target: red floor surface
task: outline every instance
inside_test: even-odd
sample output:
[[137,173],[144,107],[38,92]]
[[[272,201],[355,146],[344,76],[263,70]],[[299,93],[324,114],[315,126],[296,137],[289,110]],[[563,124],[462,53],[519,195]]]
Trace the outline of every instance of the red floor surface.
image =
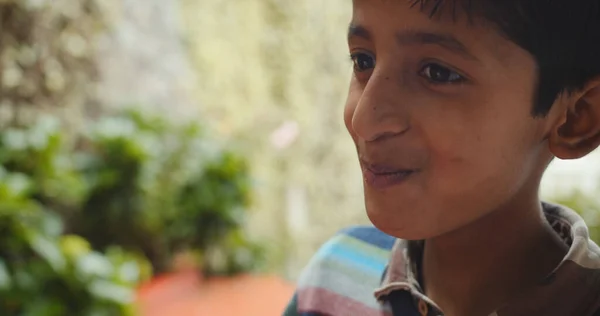
[[248,316],[277,316],[281,315],[294,290],[294,285],[273,276],[266,276],[244,275],[228,278],[217,278],[202,280],[196,272],[180,272],[175,274],[158,277],[150,283],[140,288],[138,298],[141,316],[235,316],[239,315]]

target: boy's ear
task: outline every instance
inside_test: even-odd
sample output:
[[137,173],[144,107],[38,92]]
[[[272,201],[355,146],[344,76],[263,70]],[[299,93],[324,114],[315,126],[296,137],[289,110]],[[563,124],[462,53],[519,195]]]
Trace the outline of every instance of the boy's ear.
[[559,159],[575,159],[583,157],[595,149],[600,145],[600,77],[592,80],[579,92],[572,95],[567,102],[561,118],[554,128],[549,140],[550,151]]

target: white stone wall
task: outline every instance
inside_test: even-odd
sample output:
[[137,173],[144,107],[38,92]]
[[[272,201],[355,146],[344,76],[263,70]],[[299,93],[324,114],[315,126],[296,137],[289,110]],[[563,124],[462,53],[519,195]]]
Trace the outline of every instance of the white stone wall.
[[198,106],[193,100],[193,92],[197,85],[194,69],[189,61],[189,56],[184,44],[179,4],[178,0],[101,0],[100,2],[109,20],[109,29],[101,35],[98,41],[98,63],[100,79],[98,94],[103,102],[108,106],[117,107],[136,105],[159,110],[167,115],[177,118],[191,118],[198,113]]

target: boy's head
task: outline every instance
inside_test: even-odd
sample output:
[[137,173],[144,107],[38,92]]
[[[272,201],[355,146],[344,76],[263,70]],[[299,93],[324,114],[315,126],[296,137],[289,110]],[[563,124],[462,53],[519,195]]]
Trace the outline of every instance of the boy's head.
[[352,79],[344,116],[346,125],[356,145],[365,177],[365,196],[368,215],[376,226],[389,234],[408,239],[426,239],[452,231],[503,207],[535,206],[541,176],[552,158],[571,159],[582,157],[597,147],[600,142],[600,2],[596,0],[353,0],[354,9],[348,37],[355,73]]

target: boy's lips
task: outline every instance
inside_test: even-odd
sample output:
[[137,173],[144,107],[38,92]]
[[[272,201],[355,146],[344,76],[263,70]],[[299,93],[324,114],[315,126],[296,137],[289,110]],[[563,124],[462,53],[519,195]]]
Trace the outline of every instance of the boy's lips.
[[417,171],[417,168],[413,168],[399,167],[386,164],[369,162],[370,161],[363,158],[359,158],[360,164],[363,169],[367,169],[372,172],[379,175],[399,173],[402,172],[412,172]]
[[420,170],[417,169],[401,168],[388,165],[370,163],[360,158],[360,163],[363,174],[364,181],[368,186],[379,189],[382,189],[397,185],[403,182]]

